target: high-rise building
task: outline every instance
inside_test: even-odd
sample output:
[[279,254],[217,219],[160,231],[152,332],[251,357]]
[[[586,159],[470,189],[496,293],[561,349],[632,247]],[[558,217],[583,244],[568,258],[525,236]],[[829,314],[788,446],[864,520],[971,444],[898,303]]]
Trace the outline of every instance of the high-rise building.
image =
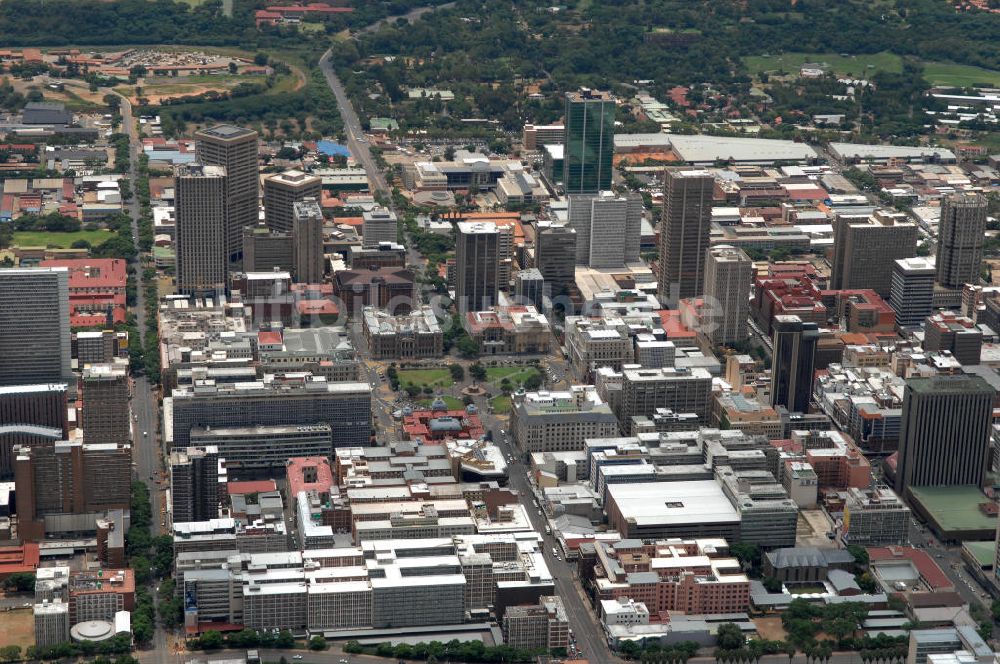
[[82,374],[82,393],[83,405],[82,414],[83,442],[87,444],[106,443],[121,445],[129,444],[131,428],[129,417],[129,379],[126,362],[122,359],[119,363],[90,365],[84,367]]
[[31,385],[0,386],[0,479],[10,479],[14,472],[15,447],[46,441],[64,440],[69,432],[67,383],[44,383]]
[[916,255],[917,228],[904,213],[878,210],[870,216],[838,215],[834,222],[834,256],[829,289],[834,290],[847,290],[868,289],[875,290],[883,299],[890,296],[894,260],[911,258]]
[[185,294],[212,295],[224,292],[228,281],[227,228],[227,173],[224,167],[192,163],[178,166],[175,175],[176,243],[176,276],[178,292]]
[[242,235],[244,227],[255,225],[259,217],[258,133],[254,130],[228,125],[219,125],[196,132],[196,160],[202,164],[222,167],[228,175],[225,185],[223,223],[224,249],[231,261],[239,258],[242,250]]
[[50,601],[46,600],[35,604],[33,609],[35,636],[35,647],[41,651],[70,641],[69,604],[64,602],[60,597]]
[[929,316],[925,321],[925,335],[923,345],[924,351],[949,351],[959,363],[965,366],[977,365],[980,363],[983,343],[983,332],[972,319],[946,311]]
[[176,448],[170,452],[169,462],[172,509],[172,520],[176,523],[211,520],[219,517],[220,491],[225,485],[225,474],[220,467],[220,459],[217,446]]
[[614,143],[615,100],[606,92],[583,88],[579,91],[566,93],[564,158],[562,180],[566,194],[593,193],[610,189],[612,178],[612,162]]
[[987,203],[986,198],[981,195],[969,192],[953,194],[943,201],[939,225],[936,262],[938,284],[948,288],[960,288],[967,283],[975,284],[979,282],[983,251],[983,245],[986,229]]
[[324,275],[323,224],[323,215],[317,199],[308,198],[293,204],[293,232],[294,278],[298,283],[321,283]]
[[933,310],[933,294],[936,269],[933,261],[922,257],[914,257],[894,260],[891,282],[890,304],[896,313],[896,323],[899,328],[918,327]]
[[535,264],[545,280],[546,295],[553,298],[566,295],[575,282],[575,263],[577,236],[576,230],[567,225],[555,224],[548,221],[539,221],[537,227],[535,249]]
[[661,302],[674,307],[679,299],[700,296],[704,281],[704,264],[709,246],[709,238],[714,179],[709,171],[701,170],[669,169],[665,172],[663,213],[659,231],[660,244],[658,296]]
[[909,487],[968,485],[981,486],[989,466],[989,451],[993,406],[996,391],[980,376],[959,374],[911,378],[907,380],[904,395],[899,450],[895,473],[895,491],[905,498]]
[[568,647],[569,625],[565,609],[561,598],[557,596],[540,597],[538,604],[534,605],[508,607],[504,614],[503,621],[504,643],[510,647],[522,650],[549,650]]
[[576,252],[576,264],[597,268],[621,268],[627,263],[638,261],[643,205],[641,196],[635,193],[620,196],[610,191],[602,191],[597,194],[577,194],[569,196],[568,222],[577,232]]
[[68,383],[72,382],[68,274],[67,268],[0,268],[0,386],[49,383]]
[[483,311],[497,304],[498,291],[499,235],[495,224],[479,222],[461,222],[456,225],[458,229],[456,247],[456,299],[459,312]]
[[95,531],[95,518],[108,510],[129,510],[132,472],[131,463],[131,447],[127,445],[102,444],[86,445],[80,442],[60,441],[50,441],[16,449],[15,474],[19,537],[26,541],[37,541],[49,534]]
[[261,221],[255,226],[246,227],[243,232],[243,269],[247,272],[270,272],[276,269],[289,270],[293,263],[293,249],[294,239],[291,232],[277,231],[269,228]]
[[804,323],[798,316],[790,315],[774,316],[772,341],[773,351],[771,386],[771,405],[782,406],[792,413],[808,413],[814,375],[816,348],[819,338],[818,325],[810,322]]
[[622,374],[621,405],[618,413],[619,421],[625,429],[629,428],[633,417],[640,416],[653,417],[659,409],[668,409],[676,413],[695,413],[702,424],[708,422],[711,406],[712,377],[708,371],[699,367],[691,369],[666,367],[651,369],[623,369]]
[[716,314],[712,318],[702,321],[713,326],[710,330],[705,331],[706,336],[715,344],[746,340],[746,330],[749,313],[749,299],[753,276],[751,259],[742,249],[721,245],[710,249],[706,258],[705,279],[705,290],[706,306]]
[[309,376],[266,376],[262,382],[209,385],[197,385],[192,388],[175,388],[168,399],[172,409],[172,440],[167,441],[175,447],[187,447],[191,441],[192,429],[200,426],[213,428],[328,424],[330,447],[366,445],[371,432],[371,388],[367,383],[349,382],[327,382],[324,378]]
[[307,198],[320,199],[322,191],[322,181],[319,177],[293,169],[272,175],[264,179],[263,193],[265,212],[265,218],[268,227],[274,230],[286,232],[291,232],[293,228],[293,210],[294,204]]
[[391,210],[381,207],[377,207],[363,213],[362,236],[362,249],[369,249],[377,248],[381,242],[389,242],[393,243],[397,241],[398,234],[397,217]]

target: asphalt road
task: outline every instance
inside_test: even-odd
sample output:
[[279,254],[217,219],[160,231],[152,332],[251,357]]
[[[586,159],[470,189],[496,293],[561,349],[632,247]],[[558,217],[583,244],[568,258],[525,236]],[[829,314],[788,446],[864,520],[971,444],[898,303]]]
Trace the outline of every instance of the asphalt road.
[[332,52],[328,49],[320,59],[319,64],[328,84],[336,99],[338,108],[344,125],[348,149],[357,162],[365,169],[370,183],[375,191],[387,197],[391,196],[391,191],[381,170],[375,162],[371,154],[369,146],[359,119],[329,59]]
[[[505,454],[515,460],[508,466],[509,486],[519,492],[534,529],[543,537],[543,551],[546,562],[553,576],[556,594],[563,600],[570,626],[575,637],[580,656],[598,662],[616,662],[621,661],[612,654],[604,637],[604,632],[584,595],[577,579],[575,563],[568,563],[561,555],[559,560],[553,554],[554,546],[558,551],[558,542],[554,537],[545,534],[546,521],[532,500],[536,495],[526,476],[528,468],[523,462],[521,454],[511,440],[500,432],[507,424],[482,408],[481,412],[486,427],[492,431],[493,439]],[[553,364],[562,364],[557,361]]]

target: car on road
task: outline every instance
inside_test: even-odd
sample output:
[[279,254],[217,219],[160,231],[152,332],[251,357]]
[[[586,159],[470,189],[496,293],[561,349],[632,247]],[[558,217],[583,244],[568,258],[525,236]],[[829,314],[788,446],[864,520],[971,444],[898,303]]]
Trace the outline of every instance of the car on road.
[[296,654],[298,655],[293,655],[292,659],[297,660],[301,660],[303,659],[303,655],[300,655]]
[[144,437],[149,435],[147,431],[143,431],[142,434]]

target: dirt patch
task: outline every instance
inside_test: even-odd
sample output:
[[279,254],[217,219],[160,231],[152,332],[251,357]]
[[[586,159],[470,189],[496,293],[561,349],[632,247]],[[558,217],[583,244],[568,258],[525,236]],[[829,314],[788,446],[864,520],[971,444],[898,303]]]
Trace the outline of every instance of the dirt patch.
[[781,617],[762,617],[760,618],[754,618],[753,622],[756,627],[758,633],[762,638],[770,640],[784,640],[786,637],[786,633],[782,625]]
[[678,156],[672,152],[666,151],[652,151],[648,152],[634,152],[617,155],[614,156],[614,163],[616,166],[623,163],[628,164],[642,165],[647,160],[662,162],[675,162],[679,160]]
[[34,631],[34,617],[31,609],[17,609],[13,610],[0,612],[0,623],[4,624],[0,634],[0,648],[13,645],[17,645],[24,649],[35,644]]

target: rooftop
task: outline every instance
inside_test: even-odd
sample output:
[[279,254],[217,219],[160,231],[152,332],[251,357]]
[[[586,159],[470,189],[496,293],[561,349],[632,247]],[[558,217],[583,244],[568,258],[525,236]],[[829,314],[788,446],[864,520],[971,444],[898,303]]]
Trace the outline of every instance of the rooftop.
[[612,484],[607,487],[608,503],[613,502],[624,518],[635,521],[638,526],[698,524],[711,523],[737,523],[741,519],[718,483],[712,480],[692,481],[622,484]]

